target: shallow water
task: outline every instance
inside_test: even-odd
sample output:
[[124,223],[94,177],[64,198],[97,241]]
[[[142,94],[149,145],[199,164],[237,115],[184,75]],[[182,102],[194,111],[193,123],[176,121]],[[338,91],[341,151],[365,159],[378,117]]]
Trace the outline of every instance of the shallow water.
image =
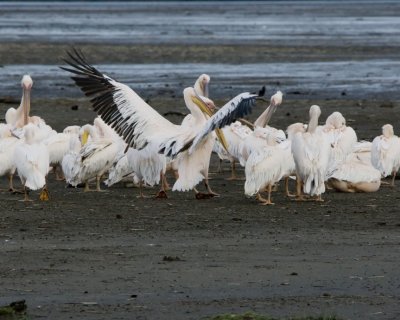
[[396,1],[301,1],[275,1],[259,2],[243,1],[241,2],[183,2],[107,3],[2,3],[0,14],[0,41],[39,41],[67,43],[75,42],[114,43],[136,44],[141,43],[218,43],[254,43],[277,42],[282,45],[290,44],[311,45],[353,44],[362,45],[389,45],[400,42],[400,3]]
[[[287,96],[294,95],[298,97],[311,98],[317,95],[324,98],[335,99],[344,97],[357,99],[368,98],[384,99],[388,97],[395,99],[400,98],[400,80],[398,76],[400,68],[400,61],[380,60],[359,61],[319,62],[295,63],[265,63],[234,65],[228,64],[128,64],[97,65],[98,69],[119,81],[128,84],[144,98],[148,98],[163,94],[180,97],[184,87],[193,85],[198,75],[202,73],[207,73],[211,75],[210,91],[211,97],[218,98],[233,96],[242,91],[256,91],[263,85],[267,85],[267,94],[272,93],[276,90],[282,90]],[[82,96],[69,77],[69,73],[60,69],[55,65],[8,65],[0,69],[0,85],[1,91],[16,97],[20,96],[20,84],[21,74],[30,73],[34,81],[33,97],[65,97]]]
[[[186,45],[195,44],[234,44],[244,46],[248,43],[298,47],[305,46],[326,46],[326,50],[316,55],[315,62],[298,62],[223,64],[218,61],[214,64],[189,63],[173,64],[141,64],[99,65],[100,70],[131,86],[143,97],[154,97],[161,93],[179,97],[184,87],[192,85],[200,73],[208,73],[212,76],[211,95],[216,98],[233,96],[242,91],[254,91],[266,83],[269,92],[279,89],[290,95],[307,98],[316,95],[329,99],[344,97],[351,98],[382,98],[399,99],[400,59],[396,56],[379,58],[379,47],[400,46],[400,1],[270,1],[265,2],[203,2],[87,3],[1,3],[0,18],[0,42],[65,43],[69,44],[90,43],[156,44],[161,43]],[[20,96],[20,79],[25,72],[31,74],[35,82],[33,95],[37,97],[71,97],[79,94],[66,73],[54,65],[21,65],[11,64],[0,67],[0,95]],[[361,56],[351,57],[344,61],[329,61],[329,49],[332,45],[341,48],[373,46],[378,55],[371,59]]]

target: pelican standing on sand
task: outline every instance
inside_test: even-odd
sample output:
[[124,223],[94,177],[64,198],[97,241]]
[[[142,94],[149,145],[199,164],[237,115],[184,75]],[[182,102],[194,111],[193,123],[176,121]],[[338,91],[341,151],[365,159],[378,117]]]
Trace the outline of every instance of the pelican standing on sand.
[[[267,133],[265,146],[264,146],[252,151],[246,162],[245,167],[246,180],[245,185],[245,194],[248,196],[252,196],[256,193],[256,199],[264,205],[269,205],[273,204],[271,198],[272,186],[282,178],[287,172],[285,164],[285,161],[287,157],[287,153],[278,144],[273,133]],[[267,200],[260,195],[260,192],[267,188],[268,196]],[[255,130],[268,130],[264,128],[258,128]]]
[[7,175],[9,180],[9,191],[14,192],[15,190],[13,186],[13,178],[16,168],[14,160],[14,153],[15,149],[22,141],[22,140],[12,135],[10,125],[2,123],[0,126],[0,176]]
[[374,167],[380,171],[383,177],[388,177],[386,176],[392,175],[392,179],[390,185],[394,187],[395,178],[398,171],[400,167],[400,141],[399,137],[394,134],[393,125],[387,124],[382,127],[382,135],[378,136],[373,140],[371,150],[371,161]]
[[320,107],[316,105],[310,107],[309,115],[310,119],[306,132],[298,132],[294,135],[291,147],[294,160],[296,166],[297,178],[297,200],[304,200],[301,194],[301,183],[304,183],[303,190],[306,194],[315,195],[317,196],[317,201],[323,201],[321,196],[325,191],[325,178],[328,167],[330,156],[330,144],[325,134],[317,131],[319,117],[321,113]]
[[154,154],[160,153],[167,157],[175,158],[180,161],[179,170],[179,177],[175,183],[173,189],[183,191],[192,189],[202,180],[206,177],[205,167],[210,159],[199,160],[211,156],[212,144],[209,154],[203,153],[201,149],[208,145],[208,137],[215,129],[220,128],[249,113],[256,103],[257,94],[244,93],[237,96],[230,101],[207,121],[205,114],[210,115],[210,111],[205,97],[200,97],[193,88],[185,88],[184,93],[185,101],[197,124],[188,127],[173,124],[162,116],[134,92],[131,88],[108,77],[87,63],[83,56],[75,50],[74,54],[69,54],[71,61],[65,61],[73,68],[61,68],[78,75],[71,77],[86,95],[93,96],[91,101],[94,109],[125,141],[129,146],[140,150],[146,147]]
[[49,154],[46,146],[41,142],[37,140],[37,134],[39,130],[34,124],[29,124],[24,127],[24,141],[15,148],[14,155],[14,161],[20,178],[23,185],[24,185],[25,201],[29,201],[28,193],[28,189],[33,190],[43,189],[40,194],[40,200],[48,200],[49,198],[46,183],[46,179],[49,169]]

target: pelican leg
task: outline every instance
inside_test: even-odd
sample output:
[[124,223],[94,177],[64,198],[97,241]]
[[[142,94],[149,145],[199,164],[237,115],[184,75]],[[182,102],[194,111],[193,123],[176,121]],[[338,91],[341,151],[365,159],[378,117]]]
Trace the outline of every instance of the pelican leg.
[[10,192],[14,192],[13,181],[13,174],[9,174],[8,178],[9,180],[9,190]]
[[210,198],[214,197],[214,195],[210,193],[206,193],[200,192],[195,188],[193,188],[193,189],[195,193],[195,198],[198,200],[210,199]]
[[39,196],[39,199],[42,201],[49,201],[49,193],[47,188],[47,184],[46,183],[42,190]]
[[322,200],[322,196],[320,193],[319,196],[318,194],[315,200],[315,201],[320,202],[324,202],[323,198]]
[[87,192],[91,191],[89,186],[89,182],[87,181],[85,181],[85,183],[84,190],[82,191]]
[[166,175],[164,174],[162,176],[163,178],[162,182],[164,190],[165,191],[170,190],[171,188],[166,178]]
[[258,192],[256,195],[256,200],[260,202],[260,205],[264,205],[268,204],[268,200],[261,196],[262,195]]
[[398,171],[393,171],[392,174],[392,179],[390,185],[392,187],[396,186],[395,185],[395,180],[397,172]]
[[[53,167],[53,171],[55,175],[55,179],[58,181],[63,181],[65,178],[63,174],[63,172],[60,176],[60,169],[61,171],[62,172],[61,167],[57,164]],[[59,170],[57,170],[58,168]]]
[[223,160],[221,159],[219,159],[218,171],[216,172],[221,173],[223,172],[222,168],[222,164]]
[[15,189],[13,186],[13,175],[15,174],[9,174],[8,178],[9,180],[9,192],[13,193],[14,194],[20,194],[24,193],[23,191]]
[[142,181],[140,181],[139,184],[139,195],[136,197],[139,198],[143,199],[144,197],[143,191],[142,188]]
[[294,197],[297,195],[290,193],[289,188],[289,176],[288,176],[286,177],[285,178],[285,192],[286,196],[290,197]]
[[161,199],[165,199],[169,197],[167,195],[166,192],[165,187],[163,182],[165,178],[165,176],[163,172],[161,172],[160,175],[161,186],[161,190],[156,194],[155,198]]
[[96,191],[100,191],[98,192],[102,191],[100,184],[101,176],[97,175],[96,178]]
[[296,174],[296,196],[295,200],[298,201],[306,201],[306,200],[302,191],[302,181],[298,174],[297,176]]
[[236,175],[236,164],[234,159],[231,163],[231,176],[225,180],[236,180],[238,179]]
[[267,199],[263,198],[260,194],[261,193],[257,193],[256,198],[257,200],[261,202],[260,205],[273,205],[274,203],[273,204],[271,200],[272,184],[269,184],[267,187],[268,197]]
[[24,186],[24,200],[22,201],[27,202],[32,201],[29,197],[29,195],[28,197],[29,192],[28,188]]
[[216,196],[220,196],[219,194],[214,192],[211,188],[208,181],[208,178],[206,178],[205,181],[205,187],[207,188],[208,194],[212,197]]

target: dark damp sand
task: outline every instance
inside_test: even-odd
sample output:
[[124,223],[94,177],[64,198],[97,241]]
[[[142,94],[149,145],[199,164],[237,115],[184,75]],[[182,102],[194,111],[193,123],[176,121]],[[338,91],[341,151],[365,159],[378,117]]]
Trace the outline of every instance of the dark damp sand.
[[[400,319],[400,279],[398,268],[400,261],[400,228],[398,188],[383,187],[375,194],[346,194],[329,191],[324,195],[325,203],[300,203],[289,200],[282,193],[283,184],[273,195],[274,206],[259,206],[254,199],[247,199],[243,193],[243,181],[227,181],[229,165],[225,164],[223,174],[216,174],[218,160],[213,156],[211,166],[212,186],[222,197],[203,201],[195,200],[192,193],[170,193],[167,200],[137,199],[138,190],[118,184],[101,193],[83,193],[81,189],[69,189],[49,175],[50,202],[38,202],[38,192],[31,192],[32,202],[25,204],[20,196],[1,191],[0,238],[0,306],[24,298],[28,304],[28,319],[200,319],[220,313],[253,311],[278,317],[331,314],[347,319]],[[80,45],[94,63],[174,63],[183,59],[186,63],[209,62],[217,63],[331,61],[374,59],[396,59],[397,46],[322,45],[318,46],[284,45],[212,45],[209,50],[197,45],[117,45],[96,43]],[[290,123],[307,121],[309,105],[318,104],[322,109],[321,124],[332,111],[341,111],[357,132],[359,139],[371,139],[380,133],[381,126],[386,123],[393,123],[396,131],[400,118],[398,97],[387,94],[371,96],[369,92],[355,96],[343,90],[321,94],[316,89],[314,95],[293,91],[285,95],[283,104],[273,116],[271,124],[283,129]],[[49,98],[36,87],[32,104],[32,114],[43,116],[50,125],[59,130],[70,124],[81,124],[92,122],[95,116],[87,100],[78,91],[61,99]],[[1,64],[58,64],[67,46],[55,43],[11,41],[0,45]],[[187,112],[178,93],[158,89],[145,97],[163,114],[169,111]],[[249,119],[253,120],[266,106],[258,105]],[[215,99],[219,106],[237,92]],[[2,113],[14,104],[0,102]],[[174,115],[170,120],[178,123],[183,118]],[[255,88],[259,80],[246,79]],[[6,178],[1,179],[1,188],[7,188]],[[156,192],[155,188],[145,190],[150,195]],[[19,101],[20,95],[12,95],[11,99]],[[0,97],[9,96],[5,90]]]

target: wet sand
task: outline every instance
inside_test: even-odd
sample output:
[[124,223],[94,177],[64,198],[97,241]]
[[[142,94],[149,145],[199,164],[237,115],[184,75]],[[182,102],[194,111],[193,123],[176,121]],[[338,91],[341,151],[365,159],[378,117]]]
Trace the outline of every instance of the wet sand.
[[[21,196],[1,191],[0,245],[0,306],[23,298],[27,302],[29,319],[203,319],[220,313],[253,311],[278,317],[334,314],[344,319],[395,319],[400,317],[400,296],[398,266],[400,262],[399,237],[398,188],[383,187],[375,194],[347,194],[327,191],[324,203],[291,201],[282,194],[283,184],[273,195],[274,206],[263,207],[243,195],[243,181],[228,181],[230,167],[225,163],[223,174],[216,173],[218,160],[213,156],[211,166],[213,188],[222,196],[204,201],[195,200],[192,193],[170,193],[167,200],[137,199],[138,189],[119,184],[99,193],[68,188],[49,174],[50,202],[39,202],[37,192],[32,192],[33,202],[24,203]],[[384,44],[374,41],[374,36],[363,43],[345,43],[340,38],[330,43],[313,39],[310,44],[251,44],[238,42],[221,45],[214,43],[207,50],[200,44],[175,43],[162,46],[152,43],[145,44],[79,43],[60,44],[56,41],[9,39],[0,45],[2,88],[0,96],[19,102],[19,73],[35,69],[32,113],[43,117],[57,131],[68,125],[92,122],[95,116],[88,101],[72,84],[67,75],[57,67],[66,47],[78,44],[92,61],[134,87],[140,84],[143,96],[162,114],[171,111],[186,112],[178,92],[197,78],[203,62],[211,68],[211,92],[219,106],[246,86],[251,91],[266,83],[268,96],[278,89],[285,91],[284,103],[273,116],[271,125],[282,128],[294,122],[306,122],[310,104],[321,105],[323,121],[332,111],[341,111],[361,139],[371,139],[380,133],[381,125],[390,122],[396,127],[400,120],[398,88],[398,43]],[[378,11],[374,4],[364,5],[361,10],[357,5],[344,6],[355,20],[368,13],[375,18],[396,13],[397,5]],[[302,8],[304,15],[329,14],[326,9],[314,5]],[[263,71],[245,74],[255,66],[251,64],[267,64],[268,70],[276,70],[276,74]],[[169,67],[180,60],[195,71],[177,66],[175,75]],[[303,75],[302,62],[314,65],[313,73]],[[248,119],[253,120],[266,106],[259,104]],[[153,78],[148,70],[155,62],[160,69]],[[0,102],[1,113],[15,104]],[[4,191],[8,184],[3,176],[0,186]],[[328,72],[337,75],[336,80],[327,79]],[[221,73],[213,75],[214,66],[220,67]],[[141,76],[137,80],[130,70],[136,70]],[[178,123],[182,117],[174,116],[169,120]],[[154,194],[158,189],[145,189],[147,194]],[[5,85],[6,74],[14,78]],[[375,70],[367,75],[374,62]],[[346,70],[351,62],[354,69]],[[223,69],[228,64],[233,70]],[[149,83],[158,83],[151,89]]]

